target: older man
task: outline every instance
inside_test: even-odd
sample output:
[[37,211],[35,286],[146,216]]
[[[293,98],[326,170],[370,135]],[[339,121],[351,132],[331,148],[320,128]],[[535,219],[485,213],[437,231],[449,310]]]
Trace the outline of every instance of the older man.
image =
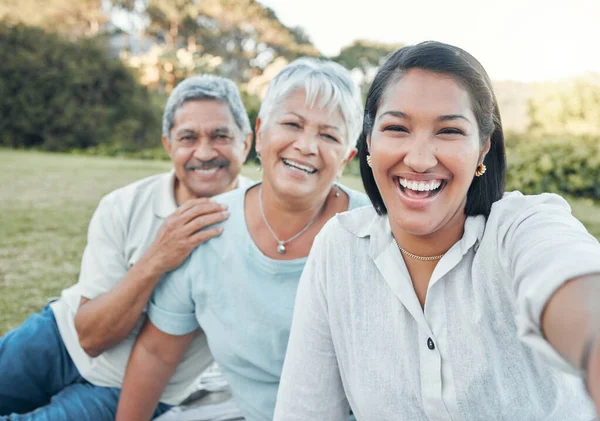
[[[194,76],[180,83],[170,95],[164,112],[162,143],[172,159],[174,171],[146,178],[112,192],[102,199],[91,220],[78,283],[62,292],[61,298],[0,339],[0,420],[22,421],[91,420],[114,420],[121,384],[132,346],[144,320],[147,301],[162,275],[180,265],[196,246],[220,233],[219,229],[210,226],[228,217],[227,210],[207,198],[237,187],[243,187],[251,181],[238,175],[251,146],[251,127],[237,88],[231,81],[216,76]],[[163,395],[155,416],[187,397],[189,381],[212,362],[204,334],[195,338],[194,349],[184,363],[188,366],[174,377]]]

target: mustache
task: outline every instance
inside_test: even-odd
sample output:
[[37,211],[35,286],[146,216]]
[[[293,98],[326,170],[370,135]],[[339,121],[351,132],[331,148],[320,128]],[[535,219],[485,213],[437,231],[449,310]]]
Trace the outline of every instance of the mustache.
[[202,161],[191,163],[185,165],[185,170],[192,170],[199,169],[204,170],[216,168],[230,167],[230,161],[224,158],[216,158],[208,161]]

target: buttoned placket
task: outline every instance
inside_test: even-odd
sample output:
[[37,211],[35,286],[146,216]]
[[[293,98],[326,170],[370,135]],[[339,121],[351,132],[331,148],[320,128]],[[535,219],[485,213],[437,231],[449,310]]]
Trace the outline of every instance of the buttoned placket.
[[[429,420],[434,421],[451,421],[460,417],[456,400],[455,389],[452,383],[452,376],[448,367],[444,367],[436,330],[442,337],[445,332],[444,276],[459,264],[464,254],[469,247],[460,242],[454,245],[440,261],[433,273],[429,284],[425,308],[422,308],[413,287],[408,270],[393,238],[391,242],[378,256],[374,256],[374,261],[380,272],[394,293],[415,320],[419,328],[418,346],[420,365],[421,394],[423,403],[423,409]],[[402,269],[399,277],[398,267]]]

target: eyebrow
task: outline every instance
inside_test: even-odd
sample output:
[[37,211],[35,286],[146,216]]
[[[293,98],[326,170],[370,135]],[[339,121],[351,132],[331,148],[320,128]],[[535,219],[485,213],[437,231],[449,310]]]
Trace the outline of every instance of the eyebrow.
[[175,133],[177,137],[180,136],[189,134],[196,135],[196,133],[194,130],[188,129],[180,129]]
[[[448,115],[443,115],[436,118],[437,123],[438,122],[450,121],[454,120],[461,119],[469,123],[472,123],[468,118],[460,114],[450,114]],[[388,115],[399,118],[404,118],[410,120],[410,116],[403,112],[399,111],[388,111],[381,114],[378,119],[380,119],[385,116]]]
[[[335,130],[335,131],[339,132],[341,131],[340,128],[334,125],[322,124],[321,125],[320,123],[319,128],[323,128]],[[302,120],[303,122],[307,120],[302,116],[292,111],[289,111],[289,112],[285,114],[290,114],[295,116]]]
[[229,128],[227,127],[218,127],[211,132],[214,134],[231,134],[231,132]]

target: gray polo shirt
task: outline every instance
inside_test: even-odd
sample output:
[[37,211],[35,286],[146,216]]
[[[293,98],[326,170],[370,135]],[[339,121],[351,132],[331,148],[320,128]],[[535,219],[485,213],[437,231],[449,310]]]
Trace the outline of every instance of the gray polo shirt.
[[[74,324],[74,320],[81,297],[92,299],[112,289],[124,277],[127,272],[143,255],[154,239],[165,218],[175,211],[177,206],[174,196],[174,175],[170,172],[146,178],[111,192],[102,199],[90,222],[86,247],[84,251],[78,283],[62,292],[61,298],[51,305],[65,346],[81,375],[93,385],[121,388],[129,356],[144,319],[140,317],[134,330],[120,343],[95,358],[89,357],[80,345]],[[162,396],[161,401],[168,404],[177,404],[188,396],[197,377],[213,360],[204,335],[200,334],[194,341],[182,364],[178,368]],[[241,176],[238,185],[245,188],[254,182]]]

